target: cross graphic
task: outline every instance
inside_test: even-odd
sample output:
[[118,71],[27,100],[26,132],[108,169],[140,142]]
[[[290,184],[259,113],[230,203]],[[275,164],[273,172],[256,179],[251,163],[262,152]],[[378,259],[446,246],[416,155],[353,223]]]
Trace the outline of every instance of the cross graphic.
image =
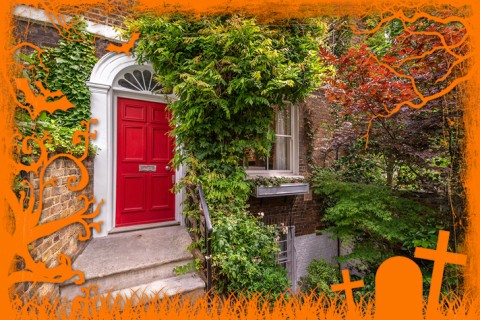
[[417,258],[430,260],[434,261],[430,290],[428,299],[427,316],[430,315],[437,309],[439,300],[445,264],[449,263],[461,265],[466,265],[467,255],[448,252],[448,246],[449,232],[445,231],[440,231],[437,243],[437,248],[435,249],[416,248],[414,255]]
[[351,289],[360,288],[364,286],[364,281],[360,280],[352,282],[350,280],[349,270],[342,270],[343,283],[341,284],[336,284],[331,286],[331,290],[335,292],[338,291],[345,291],[347,305],[349,309],[350,310],[354,310],[356,306],[355,307],[355,303],[353,299],[353,290]]

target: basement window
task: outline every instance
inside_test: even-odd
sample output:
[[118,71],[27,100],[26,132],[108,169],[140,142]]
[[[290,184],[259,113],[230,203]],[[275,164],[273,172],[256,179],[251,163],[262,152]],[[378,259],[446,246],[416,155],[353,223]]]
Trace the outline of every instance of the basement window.
[[280,248],[280,252],[276,256],[276,262],[285,269],[286,269],[288,273],[287,276],[290,281],[291,285],[291,289],[294,293],[297,289],[296,281],[297,275],[295,253],[295,246],[294,242],[295,238],[295,226],[285,226],[282,224],[276,226],[279,231],[279,238],[276,240]]

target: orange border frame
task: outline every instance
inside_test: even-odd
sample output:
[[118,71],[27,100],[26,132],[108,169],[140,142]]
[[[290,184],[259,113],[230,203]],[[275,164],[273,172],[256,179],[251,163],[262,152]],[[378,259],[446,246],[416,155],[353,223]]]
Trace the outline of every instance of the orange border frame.
[[[409,2],[397,0],[380,1],[376,0],[313,0],[293,1],[277,0],[261,1],[235,0],[231,1],[225,0],[165,0],[160,8],[156,0],[140,0],[138,8],[142,10],[155,10],[163,12],[179,9],[183,9],[195,14],[243,10],[267,19],[273,15],[287,17],[361,13],[370,8],[375,8],[382,11],[397,6],[418,7],[424,5],[430,5],[454,4],[455,6],[466,5],[470,6],[472,14],[467,20],[472,31],[470,35],[474,57],[472,77],[467,83],[468,94],[464,104],[464,119],[466,130],[466,146],[464,151],[466,162],[466,169],[463,179],[466,190],[469,225],[466,244],[468,257],[468,263],[466,271],[466,281],[469,291],[476,295],[480,287],[480,241],[476,240],[480,238],[480,112],[479,104],[480,100],[480,73],[478,69],[480,53],[480,2],[476,0],[462,0],[456,1],[436,0],[418,0]],[[0,12],[0,52],[2,59],[0,67],[1,80],[0,91],[0,112],[2,119],[0,123],[0,213],[1,217],[0,242],[1,246],[7,245],[5,217],[9,214],[6,205],[6,200],[2,195],[11,187],[12,169],[9,164],[10,154],[8,148],[10,143],[13,124],[12,116],[14,103],[6,84],[12,81],[13,69],[13,58],[11,50],[13,25],[12,11],[16,1],[10,1]],[[0,287],[0,309],[9,318],[8,296],[3,293],[7,291],[5,287]],[[61,6],[71,4],[71,0],[57,0],[47,4],[55,10]],[[24,0],[21,4],[35,6],[45,4],[42,0]],[[81,0],[77,3],[92,6],[105,2],[92,0]],[[8,270],[0,269],[0,284],[4,284],[8,275]]]

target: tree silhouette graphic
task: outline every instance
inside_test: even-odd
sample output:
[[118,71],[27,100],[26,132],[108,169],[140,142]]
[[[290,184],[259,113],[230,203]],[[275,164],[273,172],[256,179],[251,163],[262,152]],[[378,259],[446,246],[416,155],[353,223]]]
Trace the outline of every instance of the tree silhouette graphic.
[[[31,155],[35,152],[31,162],[24,163],[11,159],[10,165],[13,169],[14,175],[33,176],[38,179],[38,187],[34,186],[30,179],[25,179],[21,182],[24,189],[17,194],[12,190],[5,190],[6,194],[7,205],[11,214],[8,223],[8,246],[3,250],[11,264],[18,260],[23,261],[23,267],[17,268],[10,272],[6,289],[17,283],[26,282],[37,283],[41,282],[60,283],[76,276],[75,283],[80,284],[84,282],[84,277],[81,271],[73,270],[70,257],[64,254],[58,254],[56,266],[48,267],[43,261],[35,261],[31,252],[31,244],[37,240],[50,235],[73,224],[80,224],[83,228],[83,233],[78,234],[78,240],[83,241],[89,240],[92,234],[91,228],[100,231],[100,222],[91,221],[99,214],[102,201],[95,207],[95,199],[80,193],[76,200],[82,203],[79,209],[59,219],[42,221],[42,211],[44,207],[44,191],[49,187],[57,187],[57,177],[46,177],[46,171],[56,160],[65,159],[72,161],[79,170],[80,174],[73,173],[68,177],[66,185],[71,192],[80,192],[86,188],[90,178],[86,167],[83,161],[88,157],[88,146],[91,140],[95,139],[96,133],[90,133],[90,125],[96,123],[95,118],[81,123],[84,130],[76,131],[72,138],[72,145],[84,145],[84,153],[78,156],[68,153],[49,153],[45,144],[51,139],[47,132],[41,138],[35,134],[23,136],[20,132],[15,132],[10,146],[16,155]],[[52,96],[49,90],[45,95],[36,94],[29,86],[31,86],[26,78],[15,79],[17,90],[28,91],[28,102],[34,111],[29,114],[33,120],[44,111],[52,112],[59,109],[66,110],[74,106],[64,96],[59,100],[48,102],[46,98]],[[62,96],[61,91],[57,91],[54,96]],[[45,93],[44,89],[39,93]]]

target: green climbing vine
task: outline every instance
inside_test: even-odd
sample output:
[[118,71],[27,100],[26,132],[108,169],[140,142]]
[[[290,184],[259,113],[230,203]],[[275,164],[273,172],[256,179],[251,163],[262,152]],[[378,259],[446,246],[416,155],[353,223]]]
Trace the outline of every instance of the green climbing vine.
[[[287,102],[296,103],[300,101],[321,84],[329,68],[318,59],[318,47],[322,46],[327,27],[319,20],[311,19],[300,21],[276,22],[275,26],[261,25],[253,18],[236,15],[207,17],[196,19],[178,15],[162,16],[144,16],[126,22],[128,33],[138,32],[140,36],[134,54],[139,63],[151,62],[156,72],[157,79],[164,87],[164,93],[174,93],[179,99],[168,105],[173,115],[171,134],[175,137],[178,147],[174,159],[174,165],[184,164],[188,169],[186,176],[177,187],[186,187],[194,198],[196,183],[201,182],[203,187],[215,229],[212,236],[214,276],[217,292],[234,292],[247,295],[260,291],[275,295],[282,292],[288,288],[287,272],[275,263],[275,254],[279,249],[275,241],[277,233],[273,227],[266,226],[256,217],[248,212],[247,200],[251,192],[251,184],[247,181],[242,162],[248,149],[263,155],[269,154],[274,136],[272,125],[274,111],[273,106],[281,107]],[[185,213],[198,216],[198,208],[190,202]]]
[[[51,139],[45,142],[49,152],[56,153],[72,153],[77,156],[83,154],[85,148],[83,144],[74,145],[71,140],[75,131],[85,129],[80,125],[82,121],[90,119],[90,93],[85,83],[88,79],[97,60],[95,56],[96,49],[94,42],[94,35],[86,31],[86,23],[79,18],[73,18],[63,28],[61,36],[55,47],[49,48],[42,48],[43,52],[39,54],[36,50],[27,55],[19,53],[19,57],[27,67],[27,75],[30,79],[32,84],[36,81],[40,81],[45,88],[53,92],[60,90],[75,107],[64,111],[59,110],[51,114],[43,112],[34,122],[27,111],[18,109],[16,113],[17,127],[23,137],[34,133],[41,138],[47,131]],[[29,162],[31,156],[35,157],[35,147],[32,155],[24,156],[20,161]],[[94,156],[96,151],[94,146],[89,145],[89,155]]]

